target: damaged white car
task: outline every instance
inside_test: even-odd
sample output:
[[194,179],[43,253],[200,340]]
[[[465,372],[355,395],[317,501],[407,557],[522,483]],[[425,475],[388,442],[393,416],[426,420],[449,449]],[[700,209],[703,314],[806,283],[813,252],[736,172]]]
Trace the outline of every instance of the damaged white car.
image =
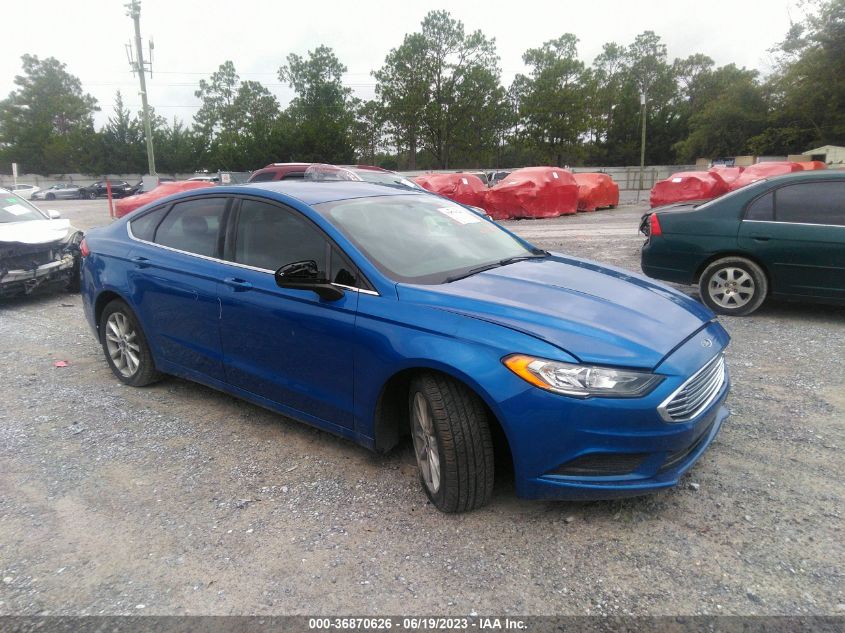
[[4,189],[0,189],[0,299],[12,296],[26,295],[41,287],[51,286],[77,292],[79,288],[80,254],[79,245],[83,236],[82,232],[72,227],[69,220],[61,219],[56,211],[42,211],[21,197]]

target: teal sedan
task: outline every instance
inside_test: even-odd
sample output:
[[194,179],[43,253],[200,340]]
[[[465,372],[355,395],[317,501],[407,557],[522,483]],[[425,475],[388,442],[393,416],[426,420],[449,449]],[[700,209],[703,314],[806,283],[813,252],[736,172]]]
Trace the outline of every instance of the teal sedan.
[[683,204],[655,209],[643,218],[641,229],[648,237],[641,254],[641,269],[650,277],[683,284],[698,284],[702,301],[717,314],[745,316],[759,308],[768,297],[811,302],[845,303],[845,171],[800,172],[759,181],[703,204]]

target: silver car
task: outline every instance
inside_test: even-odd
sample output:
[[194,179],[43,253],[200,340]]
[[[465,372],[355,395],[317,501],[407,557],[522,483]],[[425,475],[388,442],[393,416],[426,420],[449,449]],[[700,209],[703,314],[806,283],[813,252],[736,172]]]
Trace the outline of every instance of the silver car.
[[31,199],[36,200],[78,199],[83,198],[83,188],[72,184],[57,183],[48,188],[39,191],[32,194]]

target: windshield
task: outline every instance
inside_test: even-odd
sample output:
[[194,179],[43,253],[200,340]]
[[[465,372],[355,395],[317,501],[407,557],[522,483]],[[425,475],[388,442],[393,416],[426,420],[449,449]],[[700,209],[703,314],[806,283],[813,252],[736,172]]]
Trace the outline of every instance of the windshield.
[[0,195],[0,223],[7,223],[34,220],[43,220],[47,217],[28,201],[10,192],[2,192]]
[[408,179],[398,174],[390,172],[382,172],[371,170],[356,169],[352,171],[364,181],[367,182],[383,184],[400,185],[416,189],[420,189],[419,185]]
[[426,284],[439,284],[465,275],[476,268],[501,265],[503,261],[511,258],[534,257],[542,253],[507,233],[494,223],[459,205],[437,197],[421,194],[351,199],[319,204],[314,207],[328,219],[367,256],[370,261],[386,275],[396,281]]

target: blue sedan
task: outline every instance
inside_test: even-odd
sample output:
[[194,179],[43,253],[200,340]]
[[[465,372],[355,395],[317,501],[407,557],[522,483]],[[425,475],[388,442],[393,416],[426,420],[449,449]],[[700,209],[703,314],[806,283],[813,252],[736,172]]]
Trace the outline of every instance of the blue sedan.
[[457,512],[479,508],[491,499],[495,470],[512,461],[517,495],[528,498],[608,498],[641,494],[675,485],[714,439],[728,413],[723,404],[730,386],[723,354],[730,338],[707,308],[670,288],[633,273],[539,249],[465,207],[431,194],[367,182],[283,182],[196,190],[162,200],[88,234],[81,248],[84,309],[115,376],[126,384],[142,387],[168,373],[208,385],[380,451],[388,451],[410,434],[425,493],[440,511]]

